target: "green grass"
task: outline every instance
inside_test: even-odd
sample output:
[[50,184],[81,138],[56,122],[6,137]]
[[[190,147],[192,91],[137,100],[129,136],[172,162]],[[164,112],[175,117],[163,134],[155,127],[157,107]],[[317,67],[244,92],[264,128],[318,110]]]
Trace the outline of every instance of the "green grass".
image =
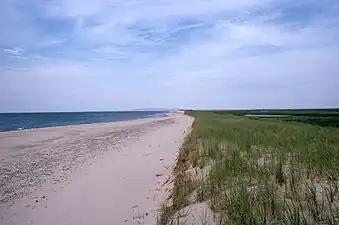
[[[278,119],[253,119],[242,116],[234,116],[243,114],[227,111],[207,112],[187,111],[186,113],[196,118],[192,131],[185,141],[180,153],[175,171],[176,178],[172,196],[174,204],[166,212],[169,219],[175,212],[188,204],[187,199],[195,190],[197,193],[195,201],[209,201],[212,209],[219,216],[218,220],[220,224],[339,224],[339,195],[338,191],[339,167],[339,129],[332,127],[328,127]],[[207,173],[200,179],[196,180],[184,173],[189,168],[199,170],[207,169]],[[322,111],[317,111],[320,115]]]
[[305,116],[328,116],[330,117],[335,116],[339,116],[339,109],[333,108],[331,109],[264,109],[244,110],[217,110],[213,111],[214,113],[223,114],[229,114],[241,116],[248,114],[256,114],[261,115],[259,114],[270,115],[284,115]]
[[214,113],[219,114],[229,114],[239,116],[250,115],[248,114],[255,115],[277,115],[275,116],[284,115],[289,117],[280,117],[279,120],[290,121],[295,121],[314,125],[318,125],[326,127],[339,127],[339,109],[301,109],[267,110],[224,110],[214,111]]

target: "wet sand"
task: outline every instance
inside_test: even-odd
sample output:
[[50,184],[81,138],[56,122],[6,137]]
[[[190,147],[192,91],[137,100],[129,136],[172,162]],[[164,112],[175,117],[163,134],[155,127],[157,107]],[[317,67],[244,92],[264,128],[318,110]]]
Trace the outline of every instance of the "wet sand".
[[0,133],[0,224],[35,224],[39,225],[68,224],[155,224],[156,210],[161,202],[165,199],[171,187],[170,177],[176,156],[185,136],[190,129],[193,119],[180,113],[163,118],[153,118],[119,122],[47,128]]

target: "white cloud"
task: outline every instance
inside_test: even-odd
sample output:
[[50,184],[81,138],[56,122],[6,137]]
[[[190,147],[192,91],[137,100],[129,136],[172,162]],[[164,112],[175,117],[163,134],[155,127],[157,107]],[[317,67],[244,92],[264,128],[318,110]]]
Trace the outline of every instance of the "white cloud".
[[[22,32],[22,38],[10,41],[0,37],[0,45],[5,46],[5,52],[14,55],[21,55],[24,50],[12,46],[22,46],[29,49],[27,57],[8,62],[0,68],[0,111],[33,110],[101,110],[152,107],[242,108],[269,107],[323,107],[338,106],[339,98],[334,92],[339,84],[339,78],[335,75],[339,68],[335,60],[339,57],[339,22],[335,15],[339,8],[339,4],[331,0],[322,3],[332,5],[319,12],[298,13],[297,18],[291,16],[281,19],[286,13],[285,4],[296,5],[290,0],[246,0],[230,1],[216,0],[210,1],[198,0],[182,1],[176,0],[158,1],[154,0],[142,1],[115,1],[111,0],[89,1],[53,0],[34,6],[34,10],[40,12],[46,24],[34,23],[34,17],[27,11],[21,14],[17,4],[11,4],[13,13],[7,13],[8,21],[19,21],[20,23],[5,24],[12,36],[25,26],[27,32]],[[53,29],[46,34],[42,30],[42,26],[53,26],[53,22],[62,24],[66,20],[70,20],[72,25],[66,32],[67,39],[53,36]],[[297,3],[303,6],[318,4],[314,0],[306,0]]]
[[21,55],[24,51],[24,50],[18,47],[14,47],[16,48],[6,49],[4,49],[4,53],[5,52],[12,55],[17,56]]

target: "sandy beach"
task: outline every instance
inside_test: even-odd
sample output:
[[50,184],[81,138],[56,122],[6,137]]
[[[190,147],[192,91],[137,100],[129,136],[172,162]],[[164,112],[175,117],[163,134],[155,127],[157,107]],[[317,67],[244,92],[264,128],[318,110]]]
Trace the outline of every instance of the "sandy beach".
[[44,225],[94,225],[155,224],[156,220],[156,211],[162,202],[166,199],[171,188],[171,177],[172,169],[180,147],[193,122],[193,118],[187,116],[181,113],[176,113],[167,117],[142,119],[130,121],[46,128],[0,133],[0,224],[19,225],[23,224]]

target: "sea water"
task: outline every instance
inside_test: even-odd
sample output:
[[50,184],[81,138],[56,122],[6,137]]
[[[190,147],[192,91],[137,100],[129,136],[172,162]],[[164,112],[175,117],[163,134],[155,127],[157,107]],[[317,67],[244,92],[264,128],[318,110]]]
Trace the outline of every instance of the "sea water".
[[0,113],[0,132],[6,131],[19,130],[38,128],[59,126],[74,125],[84,124],[99,123],[121,121],[137,119],[159,116],[163,116],[168,112],[164,111],[126,111],[122,112],[69,112],[27,113]]

